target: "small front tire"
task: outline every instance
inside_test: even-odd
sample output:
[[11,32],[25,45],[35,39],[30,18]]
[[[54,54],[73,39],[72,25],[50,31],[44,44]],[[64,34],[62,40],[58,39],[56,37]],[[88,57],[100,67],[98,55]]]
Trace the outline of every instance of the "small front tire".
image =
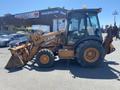
[[54,55],[52,51],[48,49],[41,49],[38,53],[36,57],[36,63],[37,63],[39,67],[50,67],[54,65]]

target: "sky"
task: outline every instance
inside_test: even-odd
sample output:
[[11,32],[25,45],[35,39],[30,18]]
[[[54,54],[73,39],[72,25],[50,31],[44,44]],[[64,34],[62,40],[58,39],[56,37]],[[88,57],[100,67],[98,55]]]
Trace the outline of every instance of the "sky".
[[99,15],[99,17],[101,25],[104,25],[109,24],[107,25],[113,24],[114,21],[112,13],[116,10],[118,11],[119,15],[117,15],[117,24],[120,25],[120,0],[0,0],[0,16],[4,16],[2,15],[9,13],[14,14],[26,12],[37,10],[47,9],[49,7],[53,8],[54,7],[65,7],[67,9],[79,9],[84,7],[82,6],[86,6],[88,8],[102,8],[102,12]]

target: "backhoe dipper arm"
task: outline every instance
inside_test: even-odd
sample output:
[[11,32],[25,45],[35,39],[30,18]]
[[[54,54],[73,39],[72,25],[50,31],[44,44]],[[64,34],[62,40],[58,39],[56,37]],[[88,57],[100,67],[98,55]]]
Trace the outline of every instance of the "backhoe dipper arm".
[[105,39],[103,43],[103,47],[105,48],[105,54],[109,54],[115,51],[115,49],[113,45],[112,44],[114,36],[113,33],[113,29],[111,28],[110,27],[107,31],[107,37],[106,35]]

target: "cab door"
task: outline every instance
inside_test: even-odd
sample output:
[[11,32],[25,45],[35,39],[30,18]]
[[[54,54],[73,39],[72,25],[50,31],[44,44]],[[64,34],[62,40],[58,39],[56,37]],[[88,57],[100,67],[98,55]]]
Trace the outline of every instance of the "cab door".
[[68,38],[67,42],[68,40],[68,45],[72,45],[76,43],[78,39],[79,41],[80,37],[84,36],[86,33],[86,26],[85,28],[86,24],[85,21],[86,23],[85,18],[86,17],[82,16],[80,17],[76,17],[69,19],[68,24],[69,22],[68,27]]

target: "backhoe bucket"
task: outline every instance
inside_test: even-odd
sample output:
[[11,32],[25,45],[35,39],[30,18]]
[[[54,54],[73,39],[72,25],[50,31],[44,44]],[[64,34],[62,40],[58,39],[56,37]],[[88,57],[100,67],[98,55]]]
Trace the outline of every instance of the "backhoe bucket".
[[108,54],[109,54],[115,51],[115,49],[113,45],[112,46],[113,38],[106,37],[104,43],[103,42],[103,46],[105,49],[105,53]]
[[7,69],[15,68],[19,68],[24,66],[24,62],[20,59],[20,57],[16,55],[12,55],[7,64],[5,67]]
[[109,49],[108,55],[109,54],[115,51],[115,48],[111,43]]

